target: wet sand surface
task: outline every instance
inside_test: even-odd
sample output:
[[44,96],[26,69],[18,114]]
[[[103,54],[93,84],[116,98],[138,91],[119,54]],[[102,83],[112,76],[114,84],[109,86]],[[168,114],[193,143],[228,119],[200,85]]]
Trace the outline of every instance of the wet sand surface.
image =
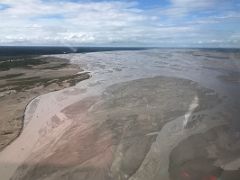
[[113,179],[134,180],[190,180],[213,180],[219,178],[223,180],[231,180],[240,179],[240,169],[239,113],[240,83],[238,74],[240,66],[240,52],[234,51],[198,50],[157,50],[103,52],[82,54],[73,54],[53,56],[70,59],[72,63],[80,65],[84,70],[90,72],[91,78],[81,82],[75,86],[70,88],[40,96],[32,101],[27,107],[25,113],[25,120],[26,124],[21,135],[0,153],[0,171],[1,179],[24,180],[56,180],[60,179],[87,180]]
[[[20,133],[23,127],[24,112],[27,105],[30,101],[41,94],[45,94],[49,92],[56,91],[74,85],[82,80],[89,78],[89,74],[76,74],[82,70],[78,67],[70,64],[69,60],[60,58],[35,56],[15,56],[13,57],[0,57],[0,115],[0,151],[14,140]],[[35,100],[35,105],[37,102]],[[27,124],[25,121],[25,125]]]

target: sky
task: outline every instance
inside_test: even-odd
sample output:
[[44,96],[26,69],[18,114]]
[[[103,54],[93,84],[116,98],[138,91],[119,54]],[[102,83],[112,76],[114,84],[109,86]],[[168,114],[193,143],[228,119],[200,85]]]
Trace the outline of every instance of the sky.
[[240,48],[240,0],[137,0],[124,0],[120,1],[110,0],[10,0],[0,0],[0,45],[43,45],[66,46],[123,46],[146,47],[231,47]]

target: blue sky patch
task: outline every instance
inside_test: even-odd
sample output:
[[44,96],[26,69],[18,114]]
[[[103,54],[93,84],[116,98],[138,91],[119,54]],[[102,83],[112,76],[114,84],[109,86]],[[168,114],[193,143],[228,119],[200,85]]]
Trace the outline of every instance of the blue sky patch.
[[0,11],[3,10],[10,8],[10,6],[6,4],[0,3]]

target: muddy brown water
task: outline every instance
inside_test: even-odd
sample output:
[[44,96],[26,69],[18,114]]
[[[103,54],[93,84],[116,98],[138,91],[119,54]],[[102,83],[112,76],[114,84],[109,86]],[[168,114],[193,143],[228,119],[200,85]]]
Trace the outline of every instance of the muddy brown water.
[[229,179],[239,179],[240,157],[238,153],[240,149],[238,117],[240,87],[238,81],[232,81],[232,78],[218,78],[240,70],[239,52],[228,52],[201,50],[157,50],[109,52],[61,55],[57,56],[70,59],[72,63],[79,64],[85,70],[90,72],[91,78],[78,84],[77,86],[39,97],[39,101],[33,113],[29,111],[34,103],[29,105],[26,112],[26,119],[28,123],[21,136],[4,151],[0,153],[0,173],[4,179],[46,179],[107,179],[152,180],[159,179],[163,180],[208,179],[214,178]]

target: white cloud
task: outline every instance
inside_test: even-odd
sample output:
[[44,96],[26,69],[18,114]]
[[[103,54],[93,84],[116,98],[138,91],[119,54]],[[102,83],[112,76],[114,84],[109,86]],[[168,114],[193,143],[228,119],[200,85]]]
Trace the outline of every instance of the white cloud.
[[[186,42],[190,43],[206,42],[210,36],[215,36],[214,32],[207,35],[203,35],[206,31],[201,29],[206,25],[210,23],[214,24],[219,22],[219,18],[190,20],[180,23],[179,19],[175,19],[176,15],[179,18],[187,15],[189,12],[207,9],[213,6],[216,0],[171,0],[172,5],[166,9],[162,9],[158,12],[151,10],[146,10],[140,9],[136,2],[124,1],[80,2],[56,1],[28,0],[0,0],[0,3],[8,4],[10,8],[4,10],[0,10],[0,44],[46,44],[63,45],[67,44],[80,45],[109,45],[113,44],[122,45],[127,45],[131,44],[135,46],[142,45],[155,46],[160,45],[167,45],[171,46],[180,45]],[[236,11],[230,14],[236,16]]]

